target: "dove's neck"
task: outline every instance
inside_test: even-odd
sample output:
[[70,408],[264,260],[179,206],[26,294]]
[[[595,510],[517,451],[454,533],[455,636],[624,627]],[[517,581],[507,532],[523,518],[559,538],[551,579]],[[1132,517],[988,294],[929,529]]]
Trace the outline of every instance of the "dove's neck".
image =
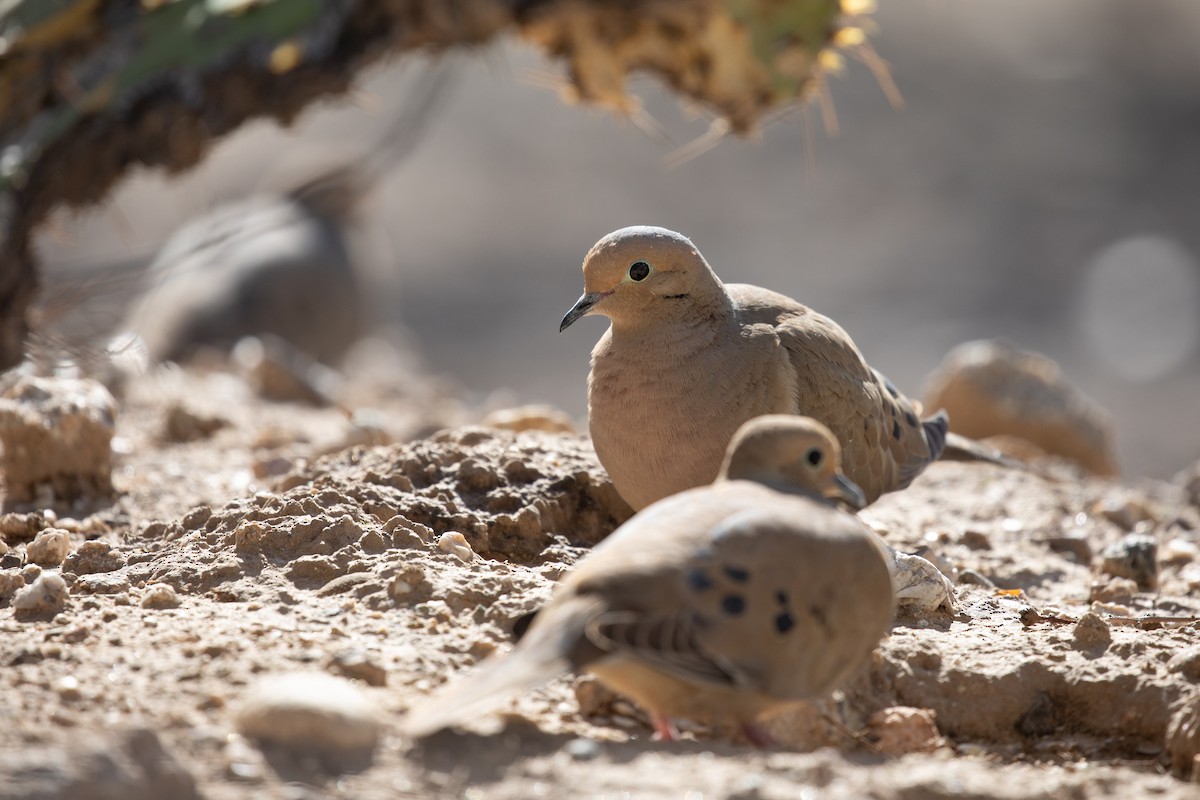
[[718,480],[729,481],[749,481],[760,485],[783,494],[803,496],[825,503],[829,502],[826,497],[809,486],[797,483],[794,478],[774,470],[760,468],[756,469],[727,464],[722,469]]
[[681,296],[659,297],[652,312],[612,318],[611,335],[613,345],[617,347],[633,346],[642,349],[653,347],[680,357],[707,349],[715,343],[735,336],[739,323],[734,303],[722,284],[716,282],[711,287],[705,286]]

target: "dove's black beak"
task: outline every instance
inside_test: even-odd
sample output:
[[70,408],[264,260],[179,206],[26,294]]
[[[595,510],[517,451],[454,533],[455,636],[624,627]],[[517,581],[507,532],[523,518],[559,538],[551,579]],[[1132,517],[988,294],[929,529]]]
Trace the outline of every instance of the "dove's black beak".
[[563,331],[578,319],[583,316],[591,309],[602,299],[611,293],[595,292],[589,292],[583,294],[569,311],[565,315],[560,323],[559,332]]
[[844,501],[856,511],[864,508],[867,504],[866,498],[860,487],[840,472],[835,474],[834,479],[836,490],[836,496]]

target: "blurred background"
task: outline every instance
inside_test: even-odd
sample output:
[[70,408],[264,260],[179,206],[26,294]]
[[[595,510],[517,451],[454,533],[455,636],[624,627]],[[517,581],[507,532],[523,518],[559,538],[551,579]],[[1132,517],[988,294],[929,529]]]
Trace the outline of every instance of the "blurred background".
[[[876,14],[875,47],[890,66],[906,106],[895,110],[866,66],[853,62],[830,82],[839,132],[827,136],[816,107],[766,128],[759,142],[730,139],[676,168],[664,167],[665,155],[706,132],[708,123],[649,80],[630,86],[671,139],[664,143],[602,110],[568,107],[544,84],[557,68],[517,43],[453,58],[454,81],[443,89],[420,144],[372,195],[349,239],[367,283],[372,319],[400,330],[432,371],[452,376],[479,405],[540,401],[585,418],[588,356],[605,323],[588,319],[560,336],[557,322],[581,292],[580,262],[589,245],[609,231],[632,223],[665,225],[691,236],[724,280],[770,286],[839,320],[871,361],[911,395],[951,347],[970,338],[1002,337],[1057,359],[1073,382],[1114,415],[1123,468],[1128,474],[1166,477],[1200,457],[1200,4],[1193,0],[1008,0],[1001,4],[942,0],[885,0]],[[174,229],[219,203],[294,184],[338,160],[366,153],[421,77],[422,63],[407,59],[364,76],[359,98],[310,109],[291,129],[250,125],[218,147],[202,167],[179,177],[142,172],[121,186],[103,208],[59,217],[42,231],[38,246],[50,277],[148,262]],[[119,291],[97,280],[93,294]]]

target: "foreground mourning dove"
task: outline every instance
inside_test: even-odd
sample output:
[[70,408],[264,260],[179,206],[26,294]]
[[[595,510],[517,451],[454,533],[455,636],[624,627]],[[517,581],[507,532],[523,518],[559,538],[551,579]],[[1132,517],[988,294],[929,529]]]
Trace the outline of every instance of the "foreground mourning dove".
[[560,332],[584,315],[608,315],[612,324],[593,351],[589,384],[589,426],[596,452],[622,497],[636,510],[668,495],[713,481],[732,433],[746,420],[768,413],[803,414],[817,419],[830,428],[840,442],[847,476],[861,487],[870,503],[886,492],[906,487],[946,447],[947,419],[943,413],[920,421],[920,407],[869,366],[847,333],[832,320],[781,294],[745,284],[723,284],[693,243],[681,234],[658,227],[628,227],[607,235],[590,250],[583,264],[585,293],[561,321]]
[[590,672],[649,711],[660,737],[673,737],[672,717],[735,723],[757,744],[769,741],[755,720],[788,703],[827,694],[875,648],[893,618],[895,602],[883,544],[862,523],[833,504],[832,497],[861,507],[862,492],[838,471],[839,446],[827,428],[809,418],[775,415],[751,420],[736,433],[715,484],[672,496],[640,512],[596,548],[561,584],[511,653],[491,659],[469,678],[445,689],[408,716],[403,727],[417,737],[474,717],[517,693],[569,670]]

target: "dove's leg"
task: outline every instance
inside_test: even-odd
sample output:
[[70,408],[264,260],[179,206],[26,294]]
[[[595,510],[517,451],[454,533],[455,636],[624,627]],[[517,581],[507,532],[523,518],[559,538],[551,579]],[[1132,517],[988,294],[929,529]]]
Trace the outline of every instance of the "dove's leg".
[[743,723],[740,728],[743,734],[755,747],[762,748],[772,747],[776,744],[775,740],[765,728],[755,723]]
[[679,738],[679,733],[671,719],[668,715],[653,710],[651,717],[655,732],[653,738],[656,741],[677,741]]

